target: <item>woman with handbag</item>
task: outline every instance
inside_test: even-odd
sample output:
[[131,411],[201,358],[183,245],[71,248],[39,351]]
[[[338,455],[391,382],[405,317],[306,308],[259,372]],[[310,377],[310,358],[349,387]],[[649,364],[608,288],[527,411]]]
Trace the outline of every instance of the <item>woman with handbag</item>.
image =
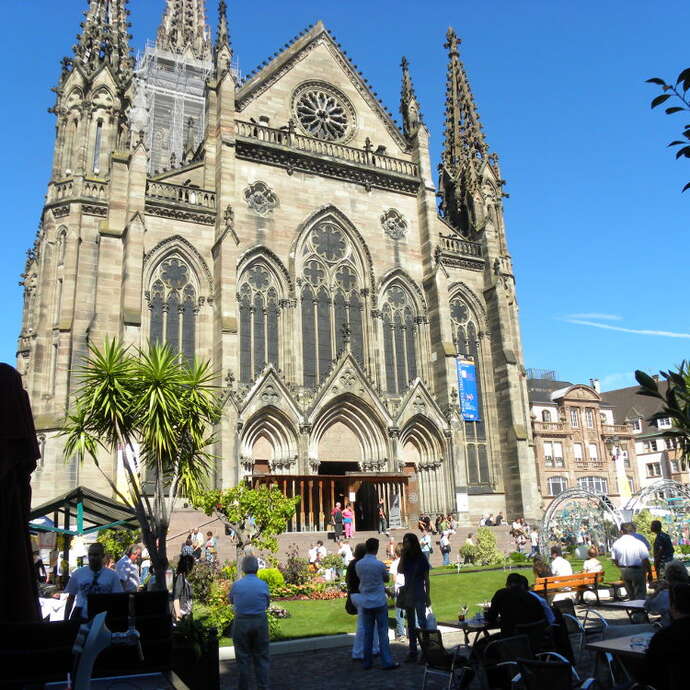
[[396,605],[405,610],[408,631],[409,649],[405,662],[415,662],[417,658],[417,647],[416,628],[426,628],[426,609],[431,605],[429,579],[430,564],[423,552],[417,537],[414,533],[408,533],[403,537],[401,558],[396,572],[404,576],[404,584],[399,590]]
[[[346,573],[346,581],[348,594],[345,605],[346,611],[351,615],[357,615],[357,619],[356,632],[352,650],[352,660],[364,660],[364,621],[362,608],[358,606],[359,590],[359,579],[355,569],[357,562],[363,558],[366,554],[366,548],[364,543],[360,543],[355,546],[354,553],[354,558],[348,565]],[[376,656],[379,652],[379,642],[377,630],[375,625],[373,633],[373,647],[372,654]]]

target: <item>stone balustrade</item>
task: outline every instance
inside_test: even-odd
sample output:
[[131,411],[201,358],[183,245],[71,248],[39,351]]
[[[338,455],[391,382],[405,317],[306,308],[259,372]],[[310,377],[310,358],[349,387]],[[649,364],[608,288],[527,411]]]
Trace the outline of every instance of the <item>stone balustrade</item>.
[[459,238],[460,237],[445,235],[440,235],[441,247],[443,251],[459,255],[474,257],[482,257],[482,249],[479,243]]
[[146,195],[147,199],[164,201],[168,201],[175,204],[184,204],[199,207],[204,209],[215,210],[216,206],[216,197],[215,192],[192,187],[148,180],[146,187]]

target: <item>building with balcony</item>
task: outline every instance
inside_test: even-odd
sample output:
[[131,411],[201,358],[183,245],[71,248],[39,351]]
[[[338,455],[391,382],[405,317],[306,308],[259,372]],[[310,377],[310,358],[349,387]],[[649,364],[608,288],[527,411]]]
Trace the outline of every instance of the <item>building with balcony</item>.
[[616,423],[613,405],[601,395],[597,380],[586,385],[557,380],[554,372],[532,372],[527,384],[535,450],[536,466],[540,491],[545,503],[566,489],[580,487],[596,493],[608,496],[620,504],[639,488],[632,429],[626,424]]
[[[665,418],[649,421],[661,408],[660,401],[651,397],[638,395],[638,385],[605,392],[602,397],[613,406],[615,422],[619,424],[625,424],[632,429],[638,473],[641,486],[645,486],[659,479],[671,479],[686,485],[690,484],[690,473],[687,460],[682,457],[675,440],[664,436],[666,430],[671,428],[672,422],[670,418]],[[659,386],[663,394],[666,389],[666,381],[660,381]]]
[[[411,522],[420,511],[456,511],[468,521],[485,512],[536,517],[539,506],[514,278],[503,214],[503,177],[484,136],[454,30],[448,31],[445,118],[440,165],[429,156],[429,136],[407,62],[391,67],[391,79],[402,79],[398,123],[322,22],[307,28],[244,78],[235,71],[224,1],[219,2],[217,35],[212,42],[203,0],[167,0],[159,32],[136,66],[130,52],[126,0],[90,0],[73,56],[64,60],[56,92],[57,135],[51,176],[38,234],[24,271],[25,298],[17,361],[32,400],[44,453],[32,485],[38,503],[83,483],[105,493],[110,489],[94,466],[64,457],[59,425],[69,407],[77,370],[90,346],[115,336],[136,347],[165,341],[183,357],[210,359],[226,403],[214,450],[217,460],[211,482],[226,488],[242,481],[274,483],[302,500],[291,529],[323,529],[335,500],[356,502],[358,527],[372,526],[378,497]],[[104,457],[100,465],[111,478],[123,471],[116,458]],[[564,439],[556,432],[545,436],[553,444]]]

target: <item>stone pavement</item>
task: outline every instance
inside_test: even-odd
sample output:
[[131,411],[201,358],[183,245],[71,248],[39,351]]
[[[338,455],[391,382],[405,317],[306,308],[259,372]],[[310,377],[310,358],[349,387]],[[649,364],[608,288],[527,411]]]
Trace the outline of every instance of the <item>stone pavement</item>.
[[[287,654],[271,655],[271,690],[319,690],[332,687],[356,688],[360,690],[417,690],[421,687],[424,671],[423,665],[402,663],[407,651],[407,645],[391,643],[393,656],[402,666],[396,671],[383,671],[375,665],[373,669],[366,671],[362,669],[361,662],[351,660],[351,646],[319,650],[308,650]],[[237,668],[234,661],[221,661],[220,666],[222,690],[234,690],[237,686]],[[576,667],[582,680],[591,676],[594,668],[594,655],[586,650]],[[629,623],[625,612],[607,609],[598,609],[612,625]],[[444,632],[444,646],[449,649],[464,642],[462,632]],[[428,690],[446,687],[441,677],[430,677],[427,683]],[[479,679],[475,677],[470,690],[480,690]],[[249,689],[256,690],[253,680]],[[584,608],[578,612],[583,616]],[[608,687],[604,684],[596,687]]]

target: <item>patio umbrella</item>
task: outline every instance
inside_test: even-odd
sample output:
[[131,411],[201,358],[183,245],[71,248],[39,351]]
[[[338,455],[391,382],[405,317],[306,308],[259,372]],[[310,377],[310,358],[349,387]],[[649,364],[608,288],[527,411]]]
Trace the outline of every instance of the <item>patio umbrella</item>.
[[3,565],[0,569],[0,622],[40,621],[40,610],[38,604],[36,579],[34,573],[32,550],[28,526],[31,497],[30,477],[40,456],[28,394],[23,388],[21,377],[14,368],[4,363],[0,363],[0,555]]

